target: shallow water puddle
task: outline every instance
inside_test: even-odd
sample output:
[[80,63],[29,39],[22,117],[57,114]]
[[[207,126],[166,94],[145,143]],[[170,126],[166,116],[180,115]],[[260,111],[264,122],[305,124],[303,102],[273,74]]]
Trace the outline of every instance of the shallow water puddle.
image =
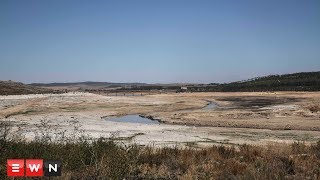
[[207,110],[209,110],[217,108],[219,105],[216,103],[211,101],[207,101],[210,103],[202,109]]
[[132,123],[149,124],[160,124],[159,122],[155,120],[151,120],[147,118],[142,117],[138,115],[125,115],[127,116],[115,117],[106,118],[107,121],[119,122]]

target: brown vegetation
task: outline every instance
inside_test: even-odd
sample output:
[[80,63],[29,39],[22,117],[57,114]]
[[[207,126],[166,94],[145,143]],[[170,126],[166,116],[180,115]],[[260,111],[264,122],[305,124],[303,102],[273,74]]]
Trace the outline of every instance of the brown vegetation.
[[313,113],[314,112],[316,112],[320,111],[320,106],[318,105],[311,105],[307,108]]
[[32,86],[17,82],[9,81],[0,81],[0,95],[12,95],[29,94],[34,94],[49,93],[53,93],[54,91],[49,89],[41,88]]
[[11,132],[10,125],[2,123],[0,129],[0,177],[6,177],[5,165],[8,158],[29,158],[60,159],[63,165],[62,176],[60,179],[289,179],[318,179],[320,176],[320,142],[309,146],[299,142],[294,143],[290,145],[286,144],[273,144],[266,146],[254,146],[250,145],[230,146],[214,146],[199,149],[191,148],[164,147],[160,148],[148,146],[144,147],[136,145],[125,145],[115,143],[112,138],[108,139],[101,138],[97,140],[91,140],[85,137],[70,139],[64,139],[54,142],[45,134],[40,135],[35,141],[28,142],[17,138],[9,138],[8,133]]

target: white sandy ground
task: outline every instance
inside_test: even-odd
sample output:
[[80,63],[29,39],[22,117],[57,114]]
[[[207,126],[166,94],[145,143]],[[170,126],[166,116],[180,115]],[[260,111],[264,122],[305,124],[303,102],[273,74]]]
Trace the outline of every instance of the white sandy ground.
[[[263,145],[272,142],[279,142],[290,143],[294,141],[299,141],[314,142],[320,139],[320,131],[286,130],[251,129],[247,128],[213,127],[200,127],[179,125],[161,124],[142,124],[136,123],[114,122],[102,118],[107,114],[103,113],[86,111],[84,112],[79,112],[52,112],[44,114],[18,115],[0,119],[0,121],[8,121],[13,122],[15,129],[20,128],[21,135],[30,140],[34,138],[36,134],[44,133],[48,133],[52,135],[53,139],[63,132],[68,136],[73,136],[74,128],[80,125],[79,129],[84,132],[75,136],[84,135],[88,135],[94,138],[104,137],[108,138],[113,137],[117,138],[124,137],[123,143],[135,143],[143,145],[168,146],[176,145],[201,146],[206,146],[214,144],[252,144]],[[79,101],[79,97],[86,97],[95,101],[98,95],[87,93],[68,93],[60,95],[56,94],[42,95],[1,96],[0,97],[0,110],[5,106],[15,105],[27,99],[50,98],[51,100],[48,106],[56,101],[61,101],[64,97],[68,97],[65,101]],[[45,120],[48,124],[44,127],[41,127],[41,120]],[[111,97],[102,96],[98,97],[107,100]],[[153,103],[164,103],[159,101]],[[119,98],[120,102],[124,98]]]
[[[124,140],[124,142],[130,142],[145,145],[153,145],[157,146],[168,145],[187,145],[191,143],[195,146],[203,146],[215,144],[241,144],[245,143],[250,144],[266,144],[270,142],[283,142],[290,143],[297,140],[304,141],[315,141],[320,138],[320,132],[314,131],[275,130],[259,129],[235,128],[211,127],[202,127],[175,125],[163,124],[146,124],[119,122],[112,122],[100,117],[98,114],[78,113],[62,113],[58,115],[55,113],[50,113],[52,114],[29,116],[16,116],[8,118],[7,121],[14,122],[15,127],[20,127],[20,130],[27,139],[33,139],[36,134],[40,135],[44,130],[44,133],[51,133],[53,137],[60,132],[65,131],[66,135],[71,135],[74,131],[75,126],[80,125],[79,129],[83,131],[80,135],[88,135],[95,138],[104,137],[108,138],[111,137],[127,137],[136,136],[130,140]],[[48,122],[47,127],[42,129],[38,127],[44,118]]]

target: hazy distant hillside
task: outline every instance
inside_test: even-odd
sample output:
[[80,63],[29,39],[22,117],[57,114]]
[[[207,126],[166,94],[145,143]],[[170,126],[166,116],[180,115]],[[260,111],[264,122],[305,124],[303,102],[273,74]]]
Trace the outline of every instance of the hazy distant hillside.
[[54,92],[52,90],[36,87],[35,87],[21,83],[17,82],[9,81],[0,81],[0,95],[12,95],[29,94],[33,94],[46,93],[50,93]]
[[61,90],[68,89],[66,90],[84,91],[88,90],[99,91],[141,91],[158,90],[171,91],[182,92],[181,87],[186,85],[187,91],[196,92],[226,92],[245,91],[249,92],[258,91],[320,91],[320,72],[303,72],[299,73],[279,75],[273,75],[262,77],[252,78],[252,79],[236,82],[221,84],[214,83],[208,84],[181,84],[177,83],[173,84],[157,84],[135,83],[120,83],[98,82],[86,82],[64,83],[38,84],[30,84],[33,86],[40,87],[44,87],[57,90]]
[[302,72],[300,73],[289,74],[279,75],[273,75],[262,77],[255,78],[244,81],[236,82],[225,84],[218,85],[217,89],[220,91],[320,91],[320,72]]
[[29,85],[36,86],[41,86],[49,87],[60,86],[96,86],[113,87],[130,86],[138,86],[145,85],[145,83],[119,83],[101,82],[74,82],[70,83],[38,83],[34,83]]

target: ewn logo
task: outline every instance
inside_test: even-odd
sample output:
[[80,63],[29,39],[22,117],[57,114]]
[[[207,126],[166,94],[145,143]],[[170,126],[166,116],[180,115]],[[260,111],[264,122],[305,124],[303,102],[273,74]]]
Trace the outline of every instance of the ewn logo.
[[7,176],[12,177],[24,176],[31,177],[52,176],[61,176],[61,161],[53,160],[48,160],[44,161],[41,159],[29,159],[23,160],[25,159],[8,159],[7,162]]

